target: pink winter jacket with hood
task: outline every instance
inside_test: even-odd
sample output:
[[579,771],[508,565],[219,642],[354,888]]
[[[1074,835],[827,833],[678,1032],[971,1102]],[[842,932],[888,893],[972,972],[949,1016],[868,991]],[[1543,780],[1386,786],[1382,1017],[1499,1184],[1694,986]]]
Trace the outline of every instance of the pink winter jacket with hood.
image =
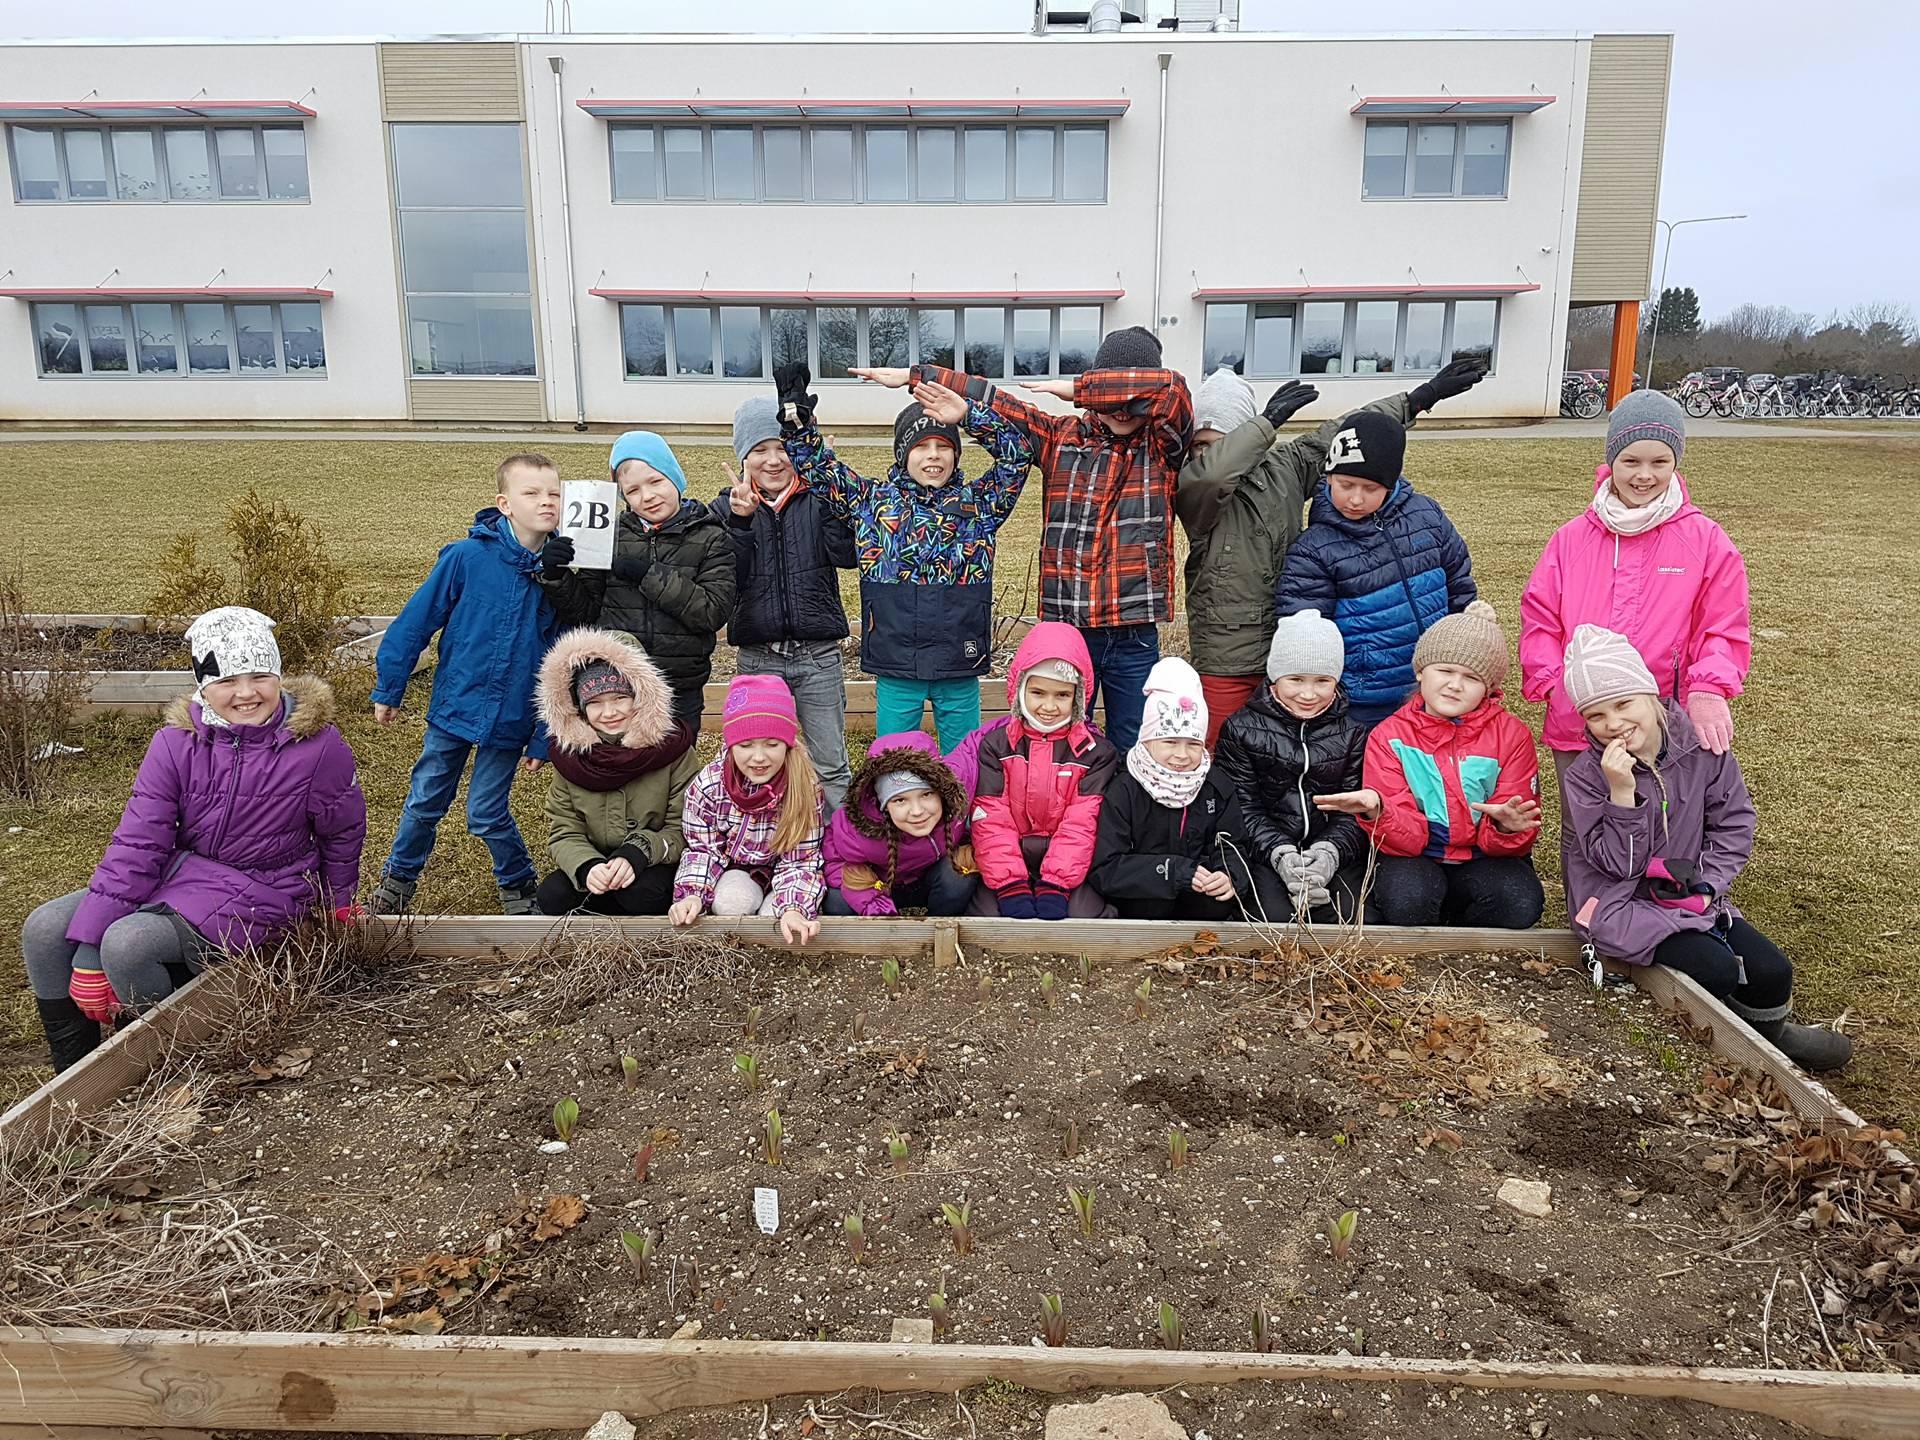
[[[1669,520],[1640,535],[1618,535],[1608,529],[1591,506],[1552,535],[1524,590],[1519,651],[1525,699],[1548,702],[1542,740],[1552,750],[1577,753],[1586,747],[1585,725],[1565,696],[1561,682],[1566,644],[1579,624],[1592,623],[1623,634],[1646,661],[1660,687],[1660,696],[1681,701],[1696,691],[1730,698],[1741,694],[1751,660],[1748,583],[1742,556],[1724,530],[1687,499]],[[1597,490],[1609,483],[1610,471],[1599,469]]]

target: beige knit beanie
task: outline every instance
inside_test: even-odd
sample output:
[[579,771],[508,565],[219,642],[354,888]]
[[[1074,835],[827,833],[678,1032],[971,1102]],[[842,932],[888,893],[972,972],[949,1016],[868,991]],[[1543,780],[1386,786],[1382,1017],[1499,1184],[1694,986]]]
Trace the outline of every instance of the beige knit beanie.
[[1510,664],[1507,642],[1492,604],[1476,598],[1463,612],[1446,616],[1429,627],[1417,641],[1411,664],[1416,675],[1429,664],[1449,664],[1459,666],[1483,681],[1492,690],[1502,689]]
[[1659,686],[1636,648],[1625,636],[1596,624],[1578,625],[1564,652],[1563,687],[1568,700],[1576,711],[1583,712],[1596,705],[1634,695],[1659,695]]

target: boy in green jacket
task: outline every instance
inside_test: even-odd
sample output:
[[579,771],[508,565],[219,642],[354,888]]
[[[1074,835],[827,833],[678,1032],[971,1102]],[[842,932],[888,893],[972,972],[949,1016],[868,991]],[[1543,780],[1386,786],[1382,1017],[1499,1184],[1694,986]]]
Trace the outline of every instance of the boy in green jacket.
[[[1185,574],[1191,662],[1199,673],[1209,713],[1208,748],[1215,747],[1222,724],[1267,683],[1265,664],[1276,621],[1273,594],[1287,551],[1302,532],[1304,507],[1322,481],[1327,451],[1345,413],[1308,434],[1282,440],[1276,429],[1319,396],[1315,387],[1296,380],[1280,385],[1257,415],[1250,385],[1224,366],[1203,380],[1195,398],[1195,428],[1191,455],[1178,476],[1174,509],[1190,540]],[[1473,386],[1486,372],[1476,360],[1454,361],[1414,390],[1365,405],[1411,427],[1418,413]]]

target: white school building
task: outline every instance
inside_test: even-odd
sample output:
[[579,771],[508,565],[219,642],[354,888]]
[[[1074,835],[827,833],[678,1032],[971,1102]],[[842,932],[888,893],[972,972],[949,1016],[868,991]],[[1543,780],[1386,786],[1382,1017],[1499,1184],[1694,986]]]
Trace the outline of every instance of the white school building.
[[1319,385],[1316,418],[1413,384],[1457,354],[1484,355],[1492,374],[1448,414],[1526,417],[1556,413],[1568,306],[1609,303],[1630,334],[1647,291],[1665,122],[1670,36],[1572,33],[1319,37],[1153,23],[1162,6],[1109,34],[1043,10],[1031,32],[934,36],[508,36],[260,42],[32,42],[0,46],[0,112],[7,177],[0,206],[0,423],[267,421],[719,425],[789,357],[812,364],[827,426],[889,422],[902,397],[847,378],[850,366],[935,360],[1011,381],[1085,369],[1104,330],[1147,325],[1192,383],[1221,363],[1239,368],[1261,393],[1295,375]]

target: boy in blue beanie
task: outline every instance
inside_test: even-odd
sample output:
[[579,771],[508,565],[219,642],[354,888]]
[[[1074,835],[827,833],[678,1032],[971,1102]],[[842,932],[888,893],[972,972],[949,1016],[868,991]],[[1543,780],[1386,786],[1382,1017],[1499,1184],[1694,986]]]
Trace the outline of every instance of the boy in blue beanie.
[[540,661],[556,634],[555,612],[535,575],[557,542],[561,493],[558,472],[546,456],[528,453],[510,456],[497,467],[497,504],[478,513],[467,538],[443,547],[429,576],[385,633],[377,652],[373,712],[382,727],[394,724],[418,658],[437,631],[440,637],[422,753],[414,768],[396,836],[369,905],[376,914],[407,912],[434,844],[438,825],[451,804],[470,753],[474,761],[468,792],[468,830],[487,844],[505,914],[533,914],[537,872],[508,807],[516,765],[535,769],[547,755],[547,735],[536,719],[533,688]]
[[574,551],[570,541],[548,547],[540,578],[564,625],[590,625],[633,635],[673,690],[672,718],[699,726],[718,633],[728,621],[735,600],[735,561],[726,526],[710,507],[686,496],[687,476],[665,439],[651,431],[637,430],[620,435],[612,448],[608,466],[625,504],[617,527],[610,571],[570,569]]

